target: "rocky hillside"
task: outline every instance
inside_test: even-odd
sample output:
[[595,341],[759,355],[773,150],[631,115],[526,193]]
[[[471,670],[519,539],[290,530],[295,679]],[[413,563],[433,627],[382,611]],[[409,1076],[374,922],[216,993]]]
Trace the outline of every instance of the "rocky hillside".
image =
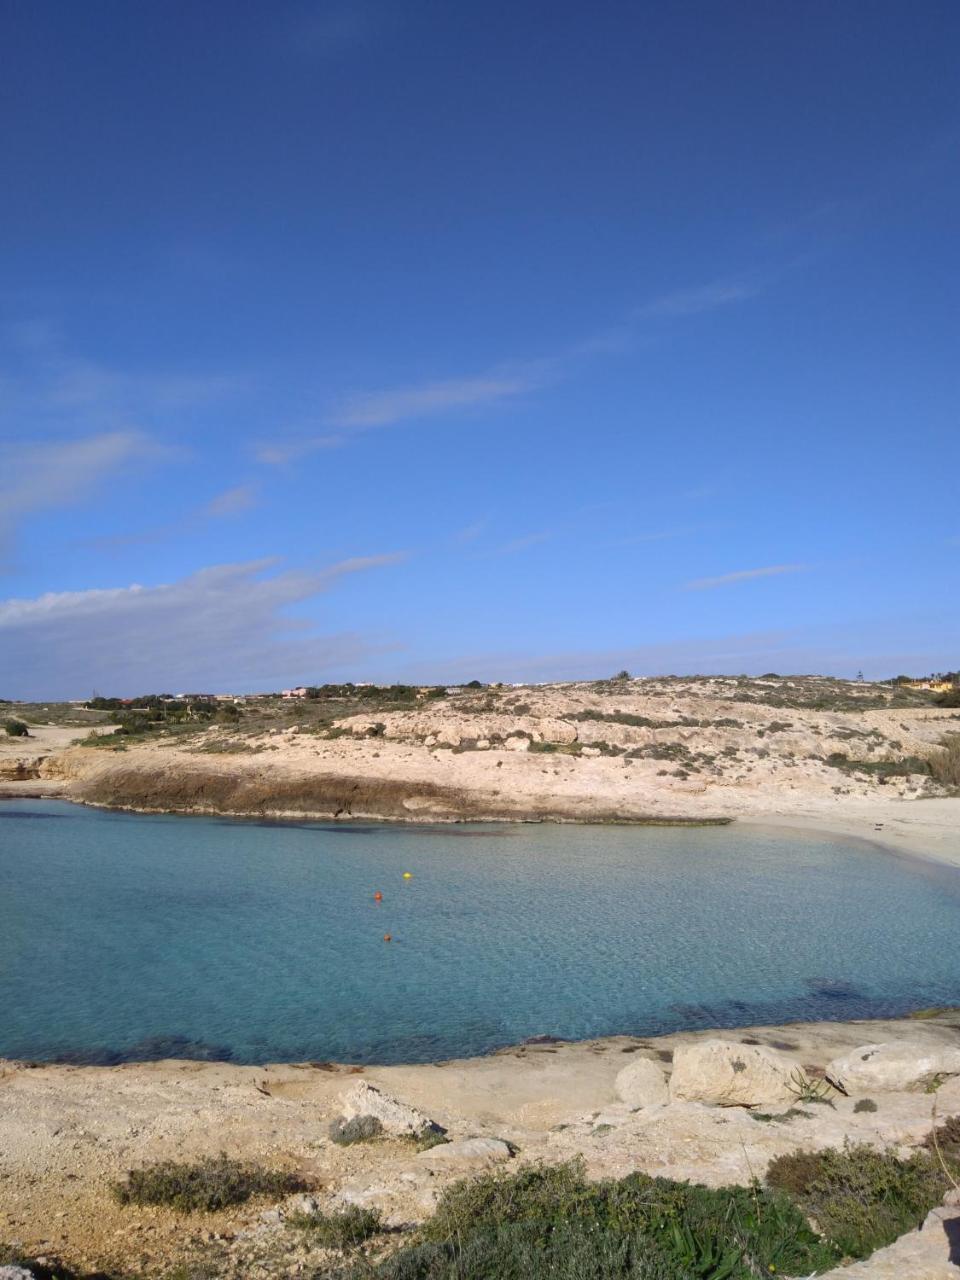
[[935,706],[929,697],[890,686],[808,677],[626,679],[574,684],[428,691],[403,699],[339,696],[303,703],[259,702],[202,731],[92,737],[83,745],[30,760],[29,775],[50,789],[100,804],[179,811],[421,820],[470,819],[623,821],[705,820],[874,797],[916,798],[950,794],[956,780],[944,764],[944,742],[960,742],[960,712]]

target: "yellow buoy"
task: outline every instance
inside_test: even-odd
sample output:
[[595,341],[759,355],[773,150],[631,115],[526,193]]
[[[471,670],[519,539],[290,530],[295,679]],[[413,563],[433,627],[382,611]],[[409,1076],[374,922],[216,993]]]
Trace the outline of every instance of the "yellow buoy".
[[403,874],[403,878],[406,879],[411,879],[412,877],[412,873],[408,872],[404,872]]

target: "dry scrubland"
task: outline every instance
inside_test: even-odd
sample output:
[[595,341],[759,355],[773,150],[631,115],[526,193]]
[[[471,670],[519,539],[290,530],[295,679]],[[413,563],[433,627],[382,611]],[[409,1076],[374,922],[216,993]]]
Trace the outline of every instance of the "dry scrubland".
[[955,793],[960,780],[960,711],[935,706],[929,696],[888,686],[809,677],[616,680],[515,688],[492,687],[396,698],[376,691],[299,703],[261,699],[207,726],[185,725],[122,737],[104,735],[64,750],[68,726],[33,731],[38,737],[6,741],[0,763],[7,787],[136,809],[345,819],[635,821],[801,818],[862,831],[898,821],[908,807],[890,802],[924,798],[931,845],[946,844],[953,811],[929,803]]

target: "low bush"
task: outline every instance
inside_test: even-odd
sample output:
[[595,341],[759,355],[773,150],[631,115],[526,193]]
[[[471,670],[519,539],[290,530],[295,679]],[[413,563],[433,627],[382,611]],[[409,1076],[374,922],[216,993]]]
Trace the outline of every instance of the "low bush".
[[335,1213],[314,1212],[293,1214],[287,1220],[287,1225],[308,1235],[311,1243],[324,1247],[344,1249],[360,1244],[384,1229],[379,1211],[350,1206],[341,1212]]
[[836,1265],[838,1252],[818,1239],[800,1211],[785,1197],[761,1186],[714,1189],[633,1174],[619,1181],[587,1183],[580,1162],[559,1166],[526,1168],[513,1175],[490,1174],[456,1184],[444,1191],[434,1217],[423,1225],[417,1242],[363,1273],[384,1280],[489,1280],[493,1277],[563,1280],[701,1280],[746,1280],[761,1274],[799,1275]]
[[211,1212],[244,1202],[255,1195],[283,1196],[307,1189],[304,1181],[295,1175],[283,1171],[260,1169],[222,1156],[199,1161],[192,1164],[167,1161],[142,1169],[130,1171],[125,1179],[112,1187],[114,1198],[122,1205],[155,1205],[169,1207],[180,1212],[206,1211]]
[[862,772],[877,777],[880,781],[894,777],[908,777],[914,775],[928,776],[932,774],[931,761],[917,756],[910,756],[897,760],[877,760],[851,759],[843,752],[835,752],[826,757],[825,764],[846,772]]
[[936,1155],[922,1150],[903,1160],[892,1153],[861,1145],[815,1152],[800,1152],[775,1158],[768,1167],[767,1185],[792,1195],[810,1218],[814,1218],[824,1236],[847,1257],[863,1258],[920,1225],[928,1212],[940,1203],[951,1182]]
[[931,756],[928,762],[931,775],[939,783],[943,786],[951,789],[960,787],[960,734],[951,734],[944,741],[942,750]]
[[29,736],[28,724],[16,718],[10,718],[3,721],[3,727],[6,734],[11,737],[25,737]]
[[334,1120],[329,1127],[329,1136],[334,1143],[341,1146],[345,1146],[374,1139],[382,1135],[383,1127],[379,1119],[370,1115],[363,1115],[347,1119],[340,1117]]
[[863,1098],[856,1102],[853,1109],[854,1113],[874,1113],[878,1111],[878,1106],[874,1100],[867,1098]]

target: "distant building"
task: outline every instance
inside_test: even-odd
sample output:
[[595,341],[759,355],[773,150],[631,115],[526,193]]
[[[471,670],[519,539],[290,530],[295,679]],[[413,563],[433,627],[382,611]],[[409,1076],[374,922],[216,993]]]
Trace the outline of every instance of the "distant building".
[[308,692],[307,688],[302,686],[283,690],[281,696],[285,699],[303,699],[308,696]]

